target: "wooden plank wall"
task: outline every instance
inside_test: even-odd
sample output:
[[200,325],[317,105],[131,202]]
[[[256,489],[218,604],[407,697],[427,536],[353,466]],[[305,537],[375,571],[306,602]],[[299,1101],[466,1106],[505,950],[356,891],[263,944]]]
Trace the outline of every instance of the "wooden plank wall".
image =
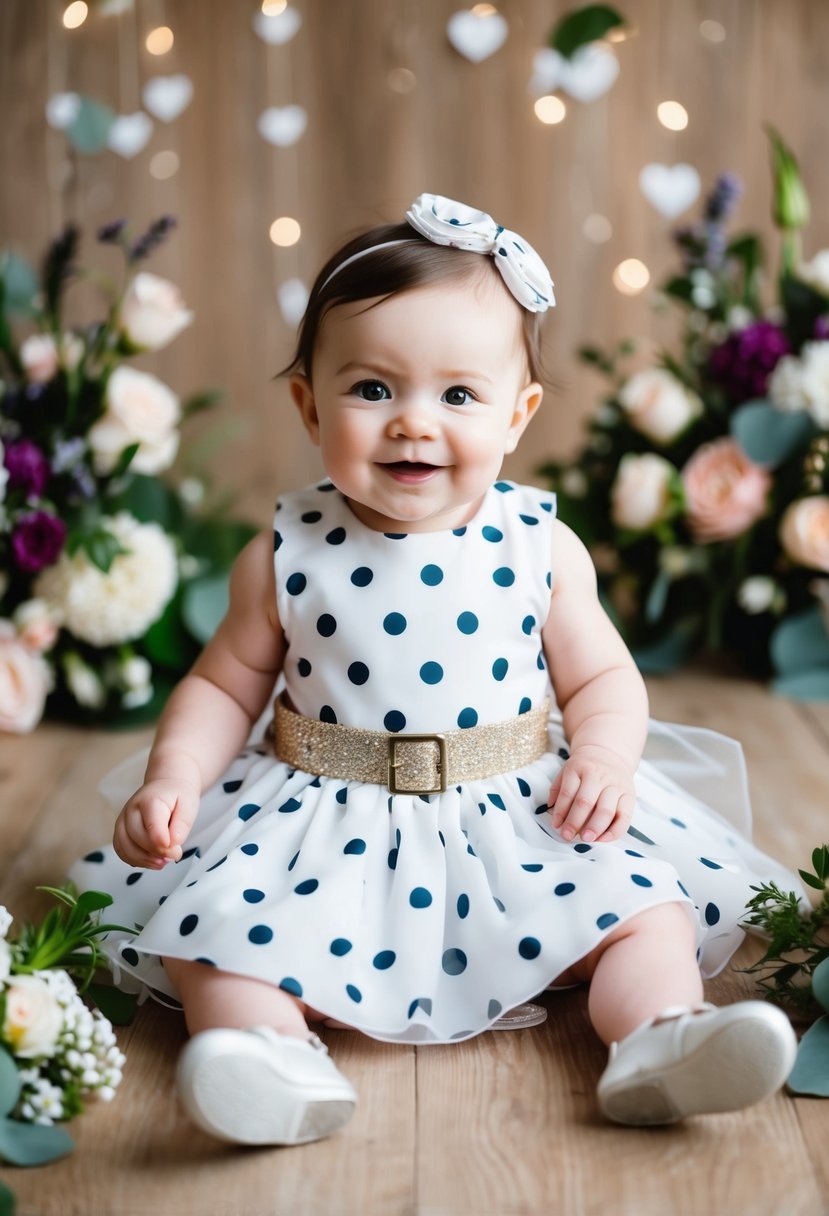
[[[535,117],[527,88],[534,53],[562,13],[574,6],[567,0],[501,0],[510,35],[497,54],[475,66],[451,49],[445,23],[461,0],[293,0],[304,21],[294,40],[269,48],[251,30],[257,0],[135,0],[133,10],[109,17],[93,13],[80,29],[66,32],[60,21],[64,0],[2,0],[0,7],[0,141],[0,241],[33,259],[64,222],[75,219],[87,232],[86,254],[107,270],[117,269],[110,251],[95,247],[92,235],[100,223],[127,214],[136,227],[167,211],[180,219],[178,233],[152,264],[178,282],[197,311],[196,325],[167,350],[142,362],[183,394],[213,384],[228,389],[220,414],[193,422],[190,436],[219,419],[243,428],[215,468],[221,482],[242,488],[242,508],[266,521],[275,490],[295,487],[317,475],[316,453],[307,447],[282,383],[271,378],[289,357],[293,334],[277,307],[276,287],[288,277],[310,278],[344,233],[395,217],[424,188],[476,203],[526,236],[550,263],[561,304],[546,326],[546,359],[555,385],[547,407],[506,471],[529,480],[543,457],[571,451],[602,386],[573,356],[579,344],[635,334],[650,342],[669,341],[676,325],[652,311],[649,294],[625,299],[610,284],[612,269],[624,257],[639,256],[659,283],[672,267],[671,227],[639,194],[638,173],[646,163],[692,163],[708,186],[722,169],[738,172],[747,189],[738,218],[777,244],[769,216],[770,190],[765,122],[775,124],[798,153],[814,206],[806,253],[829,246],[829,215],[820,203],[829,193],[827,70],[829,63],[829,3],[818,0],[618,0],[636,35],[617,47],[621,76],[608,94],[591,104],[571,103],[564,124],[544,127]],[[186,73],[194,84],[194,102],[172,125],[158,122],[148,146],[130,161],[115,155],[79,156],[43,118],[47,98],[66,89],[83,92],[126,114],[139,109],[143,84],[152,76]],[[299,103],[308,111],[308,130],[294,148],[274,148],[257,134],[256,119],[266,107]],[[294,248],[277,250],[267,238],[271,220],[287,213],[301,221],[303,237]],[[658,124],[654,107],[668,97],[682,102],[691,114],[687,131],[672,134]],[[144,47],[145,32],[161,23],[173,28],[176,43],[166,56],[153,58]],[[149,175],[150,158],[166,148],[180,156],[180,171],[163,182]],[[590,244],[581,227],[591,212],[608,217],[614,234],[606,244]],[[705,41],[698,29],[705,18],[723,24],[725,41]],[[394,91],[389,72],[403,67],[413,74],[410,92]]]

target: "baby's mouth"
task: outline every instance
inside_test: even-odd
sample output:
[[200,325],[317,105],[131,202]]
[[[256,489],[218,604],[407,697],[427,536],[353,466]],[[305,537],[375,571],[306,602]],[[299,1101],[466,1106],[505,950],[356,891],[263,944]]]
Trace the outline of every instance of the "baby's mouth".
[[426,462],[402,461],[382,463],[381,466],[391,477],[400,482],[413,484],[425,481],[429,479],[438,472],[440,467]]

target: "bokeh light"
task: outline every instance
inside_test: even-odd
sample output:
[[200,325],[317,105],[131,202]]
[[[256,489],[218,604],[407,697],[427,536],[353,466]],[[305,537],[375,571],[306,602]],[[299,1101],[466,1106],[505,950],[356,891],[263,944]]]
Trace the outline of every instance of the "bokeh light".
[[563,121],[566,116],[566,107],[561,99],[553,95],[545,95],[538,98],[534,104],[534,110],[537,117],[541,122],[547,125],[554,125]]
[[145,43],[146,48],[149,53],[158,56],[168,53],[172,48],[174,41],[173,31],[167,26],[159,26],[150,31],[146,38]]
[[707,19],[701,22],[699,29],[700,35],[707,40],[713,43],[719,43],[724,41],[726,37],[726,31],[723,25],[715,20]]
[[395,92],[402,94],[410,93],[416,86],[416,78],[414,72],[407,68],[403,67],[395,67],[389,71],[387,81],[390,88]]
[[149,171],[152,177],[158,180],[165,180],[173,176],[178,170],[180,166],[180,159],[176,152],[171,150],[162,150],[153,155],[149,164]]
[[687,110],[678,102],[669,100],[660,103],[657,107],[657,116],[660,123],[669,130],[679,131],[685,129],[688,125],[689,118]]
[[280,15],[288,8],[287,0],[262,0],[261,9],[264,15],[271,17]]
[[583,233],[587,239],[596,244],[606,243],[612,237],[612,226],[608,218],[603,215],[596,213],[588,216],[585,220],[583,226]]
[[62,23],[66,29],[74,29],[83,24],[87,17],[88,13],[88,5],[82,0],[73,0],[64,11],[62,19]]
[[282,216],[274,220],[270,227],[269,233],[271,241],[277,246],[286,247],[294,245],[299,241],[301,234],[301,226],[297,220],[288,216]]
[[633,296],[643,291],[650,281],[650,273],[647,267],[640,259],[631,258],[623,261],[617,265],[613,272],[613,283],[617,290],[624,295]]

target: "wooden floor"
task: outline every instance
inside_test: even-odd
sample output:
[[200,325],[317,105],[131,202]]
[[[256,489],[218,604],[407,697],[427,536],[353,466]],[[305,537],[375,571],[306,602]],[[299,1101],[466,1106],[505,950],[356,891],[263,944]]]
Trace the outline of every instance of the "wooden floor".
[[[829,1212],[829,1102],[782,1095],[744,1113],[698,1119],[672,1129],[630,1130],[607,1124],[597,1114],[593,1090],[606,1054],[590,1030],[581,991],[546,997],[551,1015],[544,1026],[525,1031],[488,1033],[459,1045],[417,1048],[382,1044],[349,1031],[324,1032],[335,1059],[362,1094],[357,1113],[346,1129],[328,1141],[290,1149],[245,1150],[219,1145],[187,1125],[177,1108],[171,1084],[175,1059],[184,1036],[179,1015],[148,1003],[120,1037],[128,1058],[124,1081],[114,1104],[94,1107],[71,1127],[78,1147],[71,1157],[40,1170],[2,1170],[3,1179],[17,1192],[19,1216],[326,1216],[599,1216],[815,1216]],[[814,845],[829,840],[829,709],[776,700],[757,686],[713,675],[687,674],[651,684],[652,713],[657,717],[709,726],[741,737],[747,754],[758,844],[794,866],[805,864]],[[32,914],[40,907],[35,884],[58,883],[69,861],[110,836],[112,818],[94,793],[102,772],[145,742],[146,735],[84,733],[46,725],[30,737],[0,741],[0,826],[3,862],[0,901],[18,915]],[[750,978],[729,969],[707,987],[710,998],[724,1003],[753,993]]]

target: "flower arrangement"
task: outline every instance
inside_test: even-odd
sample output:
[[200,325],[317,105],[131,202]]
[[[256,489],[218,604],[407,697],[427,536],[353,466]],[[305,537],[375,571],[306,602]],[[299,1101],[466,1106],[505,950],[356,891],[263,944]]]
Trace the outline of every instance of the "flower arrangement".
[[[80,232],[70,226],[48,249],[39,278],[13,253],[0,261],[0,731],[31,731],[45,711],[86,721],[131,722],[155,716],[175,680],[183,674],[223,613],[227,570],[237,549],[254,533],[247,525],[227,521],[205,504],[206,482],[190,475],[175,490],[159,478],[176,460],[183,419],[215,402],[219,394],[201,393],[184,402],[162,381],[128,362],[136,356],[166,347],[194,320],[173,283],[141,269],[141,264],[168,235],[174,220],[164,216],[134,239],[122,220],[100,229],[97,240],[120,250],[126,270],[121,285],[95,279],[107,303],[104,320],[67,328],[63,318],[67,288],[91,276],[76,264]],[[12,317],[31,331],[19,341],[13,332]]]
[[[112,1025],[99,1008],[89,1008],[80,993],[93,991],[90,984],[99,962],[98,937],[116,927],[99,923],[101,910],[112,902],[108,895],[89,891],[76,898],[66,890],[44,888],[64,905],[54,907],[38,926],[27,921],[13,938],[9,934],[13,918],[0,906],[0,1158],[15,1165],[37,1165],[68,1153],[74,1143],[57,1124],[82,1113],[89,1098],[111,1101],[121,1080],[125,1057],[118,1047]],[[110,989],[93,990],[104,994]]]
[[776,690],[807,698],[829,698],[829,249],[805,262],[800,253],[800,230],[808,220],[808,202],[794,157],[777,134],[771,130],[775,222],[783,237],[775,300],[763,302],[768,285],[761,242],[753,232],[729,237],[727,228],[742,188],[733,174],[721,175],[707,200],[700,221],[673,234],[684,265],[663,287],[660,302],[683,309],[681,352],[662,351],[657,363],[629,374],[620,367],[635,347],[626,340],[610,353],[588,346],[580,356],[610,379],[610,392],[589,425],[588,441],[573,461],[548,463],[542,470],[559,494],[561,517],[576,530],[592,552],[605,604],[644,671],[667,671],[701,648],[737,655],[748,672],[774,677]]

